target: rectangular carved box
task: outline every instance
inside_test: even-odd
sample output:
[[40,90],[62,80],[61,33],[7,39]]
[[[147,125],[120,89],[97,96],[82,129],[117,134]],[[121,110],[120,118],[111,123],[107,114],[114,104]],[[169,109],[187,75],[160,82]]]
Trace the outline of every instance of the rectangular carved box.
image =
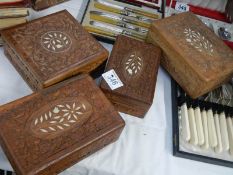
[[56,174],[71,166],[82,159],[116,140],[119,136],[124,126],[124,122],[114,108],[94,82],[88,75],[81,75],[79,76],[62,82],[58,84],[35,93],[31,95],[0,107],[0,143],[17,175],[41,175]]
[[82,73],[88,73],[95,69],[107,59],[108,55],[108,51],[101,46],[76,20],[75,18],[66,11],[61,11],[45,17],[2,31],[2,37],[5,43],[5,53],[9,59],[24,79],[34,91],[48,87],[74,75]]
[[160,58],[161,51],[158,47],[133,39],[132,39],[122,35],[118,36],[105,70],[106,72],[113,69],[123,83],[123,86],[117,89],[113,90],[108,86],[104,79],[101,83],[101,88],[105,94],[116,107],[119,111],[123,112],[139,117],[143,117],[149,109],[153,101],[154,94],[156,81]]
[[222,40],[218,38],[215,34],[192,13],[186,12],[157,21],[152,24],[147,41],[161,47],[163,51],[163,56],[161,60],[162,65],[188,94],[191,98],[196,98],[216,88],[224,82],[229,80],[233,74],[233,53],[231,49],[226,46]]

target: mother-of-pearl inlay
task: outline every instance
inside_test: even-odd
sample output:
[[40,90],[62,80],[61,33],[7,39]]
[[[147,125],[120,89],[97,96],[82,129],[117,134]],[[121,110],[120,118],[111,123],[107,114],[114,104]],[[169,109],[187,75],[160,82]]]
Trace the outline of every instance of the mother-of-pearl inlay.
[[136,52],[133,52],[127,56],[124,62],[124,67],[125,71],[128,76],[128,77],[132,77],[137,75],[141,73],[143,66],[143,59],[141,55]]
[[69,36],[66,34],[62,32],[58,31],[51,31],[46,33],[41,36],[41,45],[47,50],[51,52],[62,52],[68,50],[70,47],[72,42]]
[[214,50],[213,47],[213,46],[210,41],[206,38],[204,37],[206,36],[201,35],[200,32],[195,31],[189,28],[185,28],[184,31],[186,41],[195,48],[199,51],[205,53],[207,53],[209,55],[213,55]]

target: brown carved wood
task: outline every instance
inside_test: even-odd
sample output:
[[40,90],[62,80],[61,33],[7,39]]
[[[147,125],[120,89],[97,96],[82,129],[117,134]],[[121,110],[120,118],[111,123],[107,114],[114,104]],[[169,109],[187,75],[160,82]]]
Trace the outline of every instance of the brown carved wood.
[[101,83],[101,88],[105,94],[117,108],[119,111],[123,112],[139,117],[144,117],[144,116],[150,107],[153,101],[158,69],[159,65],[160,57],[161,52],[159,48],[149,44],[133,39],[129,38],[125,36],[118,36],[107,64],[105,72],[109,70],[114,69],[117,74],[122,82],[123,82],[124,86],[114,90],[112,90],[103,79]]
[[0,143],[17,175],[41,175],[56,174],[71,166],[84,158],[116,140],[119,136],[124,126],[124,122],[114,108],[94,82],[88,75],[80,75],[80,76],[67,80],[26,97],[0,107]]
[[55,5],[63,2],[67,1],[69,0],[31,0],[32,2],[33,8],[36,10],[41,10]]
[[8,57],[17,67],[23,78],[27,80],[27,77],[30,77],[31,81],[27,81],[30,87],[34,87],[33,90],[45,88],[50,86],[74,75],[81,73],[89,73],[106,60],[108,56],[108,51],[101,46],[76,20],[75,18],[66,11],[61,11],[45,17],[2,31],[2,37],[6,44],[6,52]]
[[152,24],[150,31],[148,35],[147,42],[152,43],[161,47],[163,51],[163,56],[161,60],[162,65],[180,85],[192,98],[196,98],[216,88],[233,76],[233,53],[231,49],[225,45],[223,41],[218,38],[215,34],[192,13],[186,12],[160,20],[158,20]]

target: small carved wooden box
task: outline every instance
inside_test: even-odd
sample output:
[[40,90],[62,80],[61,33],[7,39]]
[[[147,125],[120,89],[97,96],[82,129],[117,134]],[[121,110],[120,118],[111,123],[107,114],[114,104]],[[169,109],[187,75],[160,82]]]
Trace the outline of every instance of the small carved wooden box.
[[93,70],[108,58],[108,51],[101,46],[76,20],[75,18],[66,11],[61,11],[45,17],[2,31],[2,37],[5,42],[5,53],[11,62],[29,85],[34,91],[45,88],[72,76],[81,73],[87,73]]
[[111,55],[108,61],[106,68],[106,72],[112,69],[115,71],[119,78],[123,82],[123,86],[117,89],[112,90],[104,80],[101,81],[101,88],[105,94],[116,107],[119,111],[133,115],[142,118],[146,114],[150,107],[153,102],[155,88],[160,58],[161,51],[158,47],[133,39],[123,36],[118,36],[116,41]]
[[188,94],[191,98],[196,98],[216,88],[224,82],[229,80],[233,75],[233,53],[231,49],[227,47],[221,39],[217,36],[193,14],[189,12],[186,12],[157,21],[152,24],[147,41],[161,47],[163,51],[163,55],[161,61],[162,65]]
[[67,80],[55,85],[13,102],[0,107],[0,143],[17,175],[50,175],[59,173],[85,157],[93,153],[116,140],[119,136],[124,126],[124,122],[114,108],[94,82],[88,75],[80,75],[80,76]]

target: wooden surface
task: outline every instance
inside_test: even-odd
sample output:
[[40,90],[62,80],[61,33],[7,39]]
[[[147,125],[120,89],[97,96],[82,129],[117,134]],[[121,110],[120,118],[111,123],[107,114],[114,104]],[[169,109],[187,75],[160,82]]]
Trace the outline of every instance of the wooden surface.
[[41,10],[55,5],[63,2],[67,1],[69,0],[32,0],[33,6],[34,9],[37,10]]
[[180,85],[191,97],[196,98],[210,91],[231,78],[233,74],[233,51],[229,48],[206,26],[194,15],[189,12],[180,14],[161,20],[156,21],[152,26],[148,36],[148,41],[160,46],[162,48],[164,55],[161,61],[162,65]]
[[17,175],[48,174],[56,174],[64,170],[94,152],[95,152],[118,138],[124,126],[124,122],[104,95],[95,84],[95,83],[88,75],[84,75],[73,78],[41,91],[8,104],[1,106],[0,111],[0,142]]
[[114,90],[111,90],[104,79],[101,83],[101,88],[117,108],[119,111],[127,113],[139,117],[143,117],[149,109],[153,102],[155,86],[156,82],[158,69],[159,65],[161,50],[157,47],[122,35],[118,36],[112,52],[108,61],[105,72],[109,70],[114,69],[117,74],[122,82],[124,86]]
[[6,46],[12,50],[8,53],[9,59],[13,60],[17,64],[19,68],[27,77],[23,77],[26,80],[28,76],[32,81],[27,81],[34,90],[42,89],[52,85],[74,75],[81,73],[87,73],[93,70],[101,64],[108,56],[108,52],[87,32],[82,27],[67,11],[63,11],[35,20],[24,25],[20,25],[3,31],[2,36],[6,43]]

